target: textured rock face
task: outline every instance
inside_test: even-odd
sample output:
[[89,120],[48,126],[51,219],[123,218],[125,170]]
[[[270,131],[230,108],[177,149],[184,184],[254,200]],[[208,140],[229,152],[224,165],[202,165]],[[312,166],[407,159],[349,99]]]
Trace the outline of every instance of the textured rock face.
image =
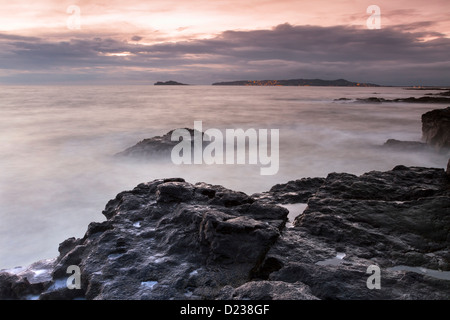
[[[320,189],[308,202],[308,207],[302,215],[296,218],[293,228],[288,228],[268,253],[261,269],[261,273],[266,280],[287,282],[293,285],[300,283],[308,285],[313,295],[323,299],[450,299],[450,281],[436,279],[418,274],[395,271],[389,268],[402,265],[449,271],[450,267],[450,204],[448,179],[443,169],[408,168],[400,166],[389,172],[370,172],[359,177],[347,174],[330,174]],[[368,290],[365,280],[369,277],[365,273],[369,265],[378,265],[381,269],[381,290]]]
[[220,299],[231,300],[318,300],[318,298],[311,294],[310,288],[306,285],[302,283],[296,283],[292,284],[287,282],[279,281],[250,281],[237,288],[229,286],[224,287],[221,291]]
[[450,148],[450,106],[444,109],[433,110],[422,115],[422,126],[423,140],[429,144],[439,149],[442,148]]
[[52,278],[51,273],[55,265],[55,259],[51,260],[45,260],[34,263],[27,268],[23,268],[19,267],[5,272],[0,273],[0,300],[9,299],[37,299],[42,292],[52,284]]
[[[181,179],[156,180],[122,193],[108,203],[104,211],[107,220],[100,223],[91,223],[83,239],[69,238],[60,245],[58,259],[36,263],[28,268],[0,273],[0,299],[9,299],[213,299],[450,299],[450,281],[432,277],[434,269],[441,276],[450,278],[450,180],[443,169],[435,169],[399,166],[388,172],[370,172],[360,176],[336,172],[325,178],[302,179],[274,186],[270,191],[252,196],[204,183],[190,184]],[[286,227],[288,210],[274,204],[307,202],[309,207],[296,219],[292,227]],[[81,268],[81,290],[70,290],[66,287],[67,269],[72,264]],[[365,272],[371,264],[381,268],[381,290],[367,289],[366,281],[370,275]],[[420,272],[403,271],[401,266],[418,267]]]
[[302,178],[304,179],[294,180],[284,184],[278,184],[274,186],[267,192],[260,193],[251,195],[252,197],[258,200],[269,203],[276,204],[302,203],[306,203],[311,196],[315,194],[318,189],[324,184],[325,178]]
[[67,296],[74,298],[73,294],[78,291],[79,296],[89,299],[159,299],[214,298],[225,285],[240,286],[247,281],[270,247],[274,243],[286,221],[287,209],[255,202],[245,194],[228,190],[222,187],[203,184],[192,185],[180,179],[167,179],[140,185],[131,191],[121,193],[107,204],[104,214],[109,220],[101,223],[91,223],[83,239],[68,239],[59,246],[60,253],[53,271],[53,279],[56,284],[67,278],[66,270],[69,265],[77,265],[81,268],[82,290],[69,290],[65,287],[47,290],[41,294],[40,299],[57,299]]

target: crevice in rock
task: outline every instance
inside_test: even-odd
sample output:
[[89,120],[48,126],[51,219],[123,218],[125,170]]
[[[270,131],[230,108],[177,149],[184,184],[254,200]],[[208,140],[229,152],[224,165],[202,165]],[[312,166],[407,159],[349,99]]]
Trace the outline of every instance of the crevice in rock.
[[251,275],[249,280],[257,280],[255,279],[264,280],[268,280],[271,273],[275,272],[281,269],[284,265],[282,262],[277,259],[273,257],[266,257],[261,264],[257,267],[255,269]]

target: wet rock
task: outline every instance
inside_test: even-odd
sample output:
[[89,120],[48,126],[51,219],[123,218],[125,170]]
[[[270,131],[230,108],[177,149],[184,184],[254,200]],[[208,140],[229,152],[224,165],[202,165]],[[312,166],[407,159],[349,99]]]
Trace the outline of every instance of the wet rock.
[[[40,299],[159,299],[214,298],[224,286],[231,285],[237,287],[249,281],[251,273],[263,260],[265,254],[278,237],[286,221],[287,210],[273,205],[254,202],[245,194],[202,183],[194,185],[185,182],[181,179],[161,179],[137,186],[134,190],[121,193],[107,204],[104,213],[108,220],[101,223],[91,223],[83,239],[68,239],[60,245],[60,255],[57,259],[49,281],[40,295]],[[67,269],[72,264],[81,268],[81,289],[68,289],[66,285]],[[8,289],[13,286],[6,286],[4,296],[20,298],[23,291]],[[12,284],[21,284],[17,279],[5,279]]]
[[417,141],[402,141],[394,139],[389,139],[384,143],[383,147],[402,151],[429,151],[430,149],[429,145],[425,143]]
[[448,91],[442,92],[437,94],[437,95],[442,96],[450,97],[450,90]]
[[301,282],[292,283],[280,281],[251,281],[237,288],[234,288],[230,286],[225,287],[222,290],[220,298],[227,300],[319,300],[310,292],[310,288]]
[[374,103],[389,102],[389,100],[382,98],[374,97],[370,97],[368,98],[357,98],[356,101],[361,102]]
[[349,101],[353,99],[348,98],[343,98],[345,97],[341,98],[334,99],[334,101]]
[[[434,278],[434,273],[445,275],[450,271],[450,180],[443,169],[397,166],[392,171],[383,172],[373,171],[359,176],[343,173],[331,173],[325,178],[299,179],[276,185],[267,192],[250,196],[218,186],[204,183],[190,184],[180,178],[162,179],[140,184],[131,191],[121,192],[107,204],[103,212],[108,220],[90,224],[82,239],[69,238],[59,246],[60,255],[54,260],[37,262],[29,267],[0,271],[0,299],[265,299],[450,299],[450,280]],[[286,226],[288,210],[275,204],[296,203],[306,201],[307,209],[296,218],[292,226]],[[67,268],[72,265],[79,266],[81,271],[81,289],[67,289]],[[367,288],[368,268],[371,264],[381,268],[381,290]],[[416,266],[422,272],[414,272]]]
[[330,173],[315,195],[315,197],[324,198],[337,198],[361,200],[405,201],[416,200],[423,197],[440,196],[448,196],[449,192],[448,187],[448,182],[445,176],[443,169],[434,168],[408,167],[400,165],[394,168],[390,171],[382,172],[374,171],[366,173],[360,176],[344,173]]
[[[296,218],[293,228],[288,228],[269,251],[261,267],[260,277],[266,280],[293,283],[300,282],[310,287],[313,295],[322,299],[450,299],[450,281],[440,280],[431,277],[403,271],[392,271],[391,267],[403,265],[446,271],[450,271],[450,210],[449,183],[443,169],[411,168],[399,166],[388,172],[372,172],[359,176],[344,174],[330,174],[314,196],[309,199],[307,208],[302,215]],[[366,281],[369,276],[366,272],[369,265],[378,265],[381,269],[381,290],[369,290],[366,285]]]
[[417,98],[413,97],[405,98],[400,98],[392,100],[385,100],[388,102],[397,102],[416,103],[450,103],[450,98],[442,97],[429,96],[426,96]]
[[[161,159],[166,160],[171,158],[172,149],[180,142],[171,140],[172,135],[175,130],[172,130],[162,136],[157,136],[147,139],[142,140],[135,145],[123,151],[116,154],[115,157],[125,157],[143,160],[154,159]],[[189,132],[192,138],[191,141],[191,153],[193,156],[194,144],[194,131],[201,135],[203,140],[204,134],[194,129],[183,128]],[[208,145],[208,141],[203,142],[203,148]]]
[[9,300],[13,299],[17,300],[22,299],[29,299],[27,300],[37,299],[47,286],[49,286],[52,280],[51,274],[55,265],[55,259],[51,260],[44,260],[36,262],[25,268],[19,267],[7,270],[0,270],[0,300]]
[[167,182],[157,186],[156,194],[156,198],[157,202],[182,202],[191,200],[193,197],[194,188],[189,184],[185,182]]
[[443,91],[445,92],[434,93],[424,94],[427,96],[439,96],[450,97],[450,91]]
[[435,104],[444,103],[450,103],[450,98],[444,97],[445,96],[440,97],[432,96],[424,96],[419,98],[413,97],[404,98],[388,99],[375,97],[363,98],[358,98],[355,100],[359,102],[374,103],[394,102],[411,103],[437,103]]
[[290,181],[284,184],[278,184],[274,186],[267,192],[253,194],[252,197],[261,201],[274,204],[304,203],[306,203],[311,196],[315,194],[317,190],[321,187],[325,180],[325,178],[305,178],[301,179]]

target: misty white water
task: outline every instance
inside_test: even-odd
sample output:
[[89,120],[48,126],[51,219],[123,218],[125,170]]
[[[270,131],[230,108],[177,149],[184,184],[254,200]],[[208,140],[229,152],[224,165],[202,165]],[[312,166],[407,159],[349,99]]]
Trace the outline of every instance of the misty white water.
[[[275,184],[305,177],[325,176],[332,171],[359,174],[373,170],[389,170],[399,164],[411,166],[444,167],[449,159],[444,155],[383,150],[378,147],[388,139],[421,140],[421,116],[424,112],[445,106],[439,105],[392,103],[374,104],[345,101],[333,102],[337,98],[379,97],[396,98],[424,95],[428,91],[411,91],[398,88],[268,87],[240,87],[184,86],[180,87],[144,86],[53,87],[49,86],[11,87],[0,87],[0,268],[9,268],[56,256],[58,244],[69,237],[82,237],[90,221],[103,221],[102,211],[107,201],[123,190],[130,190],[139,183],[167,177],[182,177],[192,183],[203,181],[250,193],[265,191]],[[204,128],[280,129],[280,170],[275,176],[261,176],[259,165],[194,165],[176,166],[170,163],[118,161],[110,157],[143,139],[164,134],[175,128],[192,127],[195,120],[202,120]]]

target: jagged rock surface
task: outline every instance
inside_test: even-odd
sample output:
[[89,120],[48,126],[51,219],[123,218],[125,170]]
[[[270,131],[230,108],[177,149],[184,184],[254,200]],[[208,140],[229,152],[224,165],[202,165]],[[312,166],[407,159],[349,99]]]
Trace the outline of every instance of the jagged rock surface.
[[[449,182],[443,169],[410,168],[399,166],[388,172],[369,172],[359,177],[348,174],[330,174],[315,195],[309,199],[307,208],[302,215],[296,218],[293,228],[288,228],[268,253],[260,271],[261,277],[266,280],[287,282],[293,284],[301,283],[309,286],[313,295],[322,299],[450,299],[450,281],[437,279],[410,272],[395,271],[389,268],[402,265],[450,271],[450,209]],[[368,265],[377,265],[382,269],[381,290],[369,290],[365,282],[369,275],[365,274]]]
[[324,182],[326,178],[305,178],[301,179],[290,181],[284,184],[278,184],[274,186],[267,192],[253,194],[252,197],[258,200],[266,203],[279,204],[302,203],[306,203],[311,196],[314,195],[319,188]]
[[[342,173],[332,173],[326,178],[302,179],[275,186],[268,192],[251,196],[205,183],[190,184],[181,179],[154,180],[122,193],[108,203],[104,211],[107,221],[91,223],[83,239],[69,238],[60,245],[58,259],[26,269],[0,273],[0,299],[27,299],[31,297],[43,299],[344,299],[450,299],[450,281],[430,277],[431,273],[423,274],[391,268],[402,265],[450,272],[450,180],[443,169],[435,169],[398,166],[389,172],[370,172],[360,176]],[[293,227],[286,227],[288,210],[274,204],[305,202],[309,204],[304,213],[296,218]],[[70,290],[66,287],[67,269],[71,264],[81,267],[81,290]],[[381,267],[381,290],[369,290],[365,284],[369,276],[366,271],[371,264]],[[33,270],[41,269],[39,280]]]
[[202,183],[192,185],[181,179],[166,179],[140,185],[131,191],[121,193],[108,203],[104,211],[107,221],[100,223],[91,223],[83,239],[67,239],[59,247],[60,254],[52,274],[53,283],[62,283],[68,276],[66,272],[68,266],[77,265],[81,268],[82,290],[70,290],[63,286],[54,286],[40,294],[40,299],[82,298],[93,299],[159,299],[214,298],[225,285],[239,286],[248,281],[253,271],[263,259],[266,252],[278,237],[286,221],[287,210],[273,205],[256,202],[245,194]]

